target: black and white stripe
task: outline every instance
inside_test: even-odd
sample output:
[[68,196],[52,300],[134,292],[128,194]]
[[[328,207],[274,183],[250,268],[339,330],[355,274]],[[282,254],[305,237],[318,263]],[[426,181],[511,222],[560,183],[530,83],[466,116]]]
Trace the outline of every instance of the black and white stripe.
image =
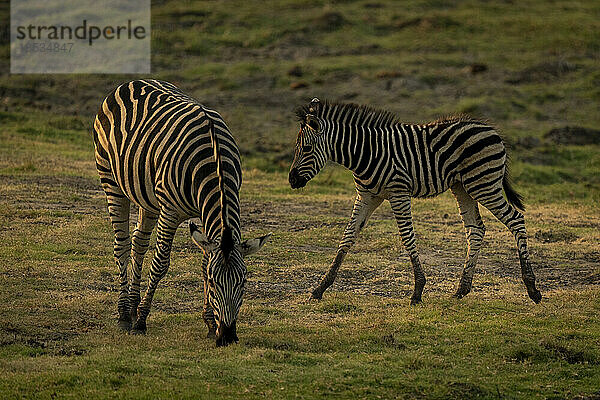
[[[107,196],[109,213],[115,233],[114,256],[120,270],[121,291],[118,305],[120,326],[126,330],[134,320],[133,332],[144,332],[153,296],[157,286],[169,267],[171,246],[178,224],[194,216],[201,220],[201,229],[190,223],[192,238],[205,250],[202,266],[205,291],[204,317],[211,333],[224,340],[224,335],[235,340],[235,322],[241,302],[247,270],[242,260],[241,244],[239,194],[242,178],[239,150],[226,124],[218,113],[205,107],[170,83],[153,80],[137,80],[120,85],[104,100],[94,122],[94,134],[96,163],[102,186]],[[142,264],[155,224],[157,228],[157,244],[149,272],[149,282],[144,298],[140,300],[140,285]],[[139,206],[139,219],[131,241],[129,233],[129,215],[130,201]],[[132,261],[132,276],[129,282],[127,269],[130,253]]]
[[468,253],[460,284],[455,296],[462,297],[471,290],[474,269],[485,230],[478,208],[479,203],[486,207],[515,235],[521,264],[522,276],[530,297],[536,302],[541,301],[541,294],[535,287],[535,278],[528,259],[524,219],[520,210],[524,209],[521,197],[512,188],[509,181],[505,147],[497,131],[486,123],[464,116],[445,118],[423,125],[401,124],[391,113],[357,105],[322,102],[315,98],[309,105],[300,108],[297,113],[301,126],[296,145],[296,150],[289,177],[292,188],[302,187],[319,172],[327,160],[332,160],[353,171],[357,190],[357,196],[351,219],[341,240],[335,260],[321,283],[313,292],[313,297],[321,298],[323,292],[333,283],[340,265],[373,211],[386,199],[390,201],[403,242],[411,258],[415,276],[415,289],[412,299],[413,304],[419,302],[425,282],[416,247],[411,214],[411,198],[435,196],[450,189],[456,197],[464,224],[468,243]]

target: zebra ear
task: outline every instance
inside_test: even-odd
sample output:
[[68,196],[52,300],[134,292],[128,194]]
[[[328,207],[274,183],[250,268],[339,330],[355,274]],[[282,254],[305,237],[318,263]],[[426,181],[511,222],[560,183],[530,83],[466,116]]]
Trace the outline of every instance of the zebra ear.
[[218,244],[210,241],[204,233],[200,231],[196,224],[190,221],[189,223],[190,231],[191,236],[196,245],[200,247],[204,251],[209,253],[214,251],[218,246]]
[[306,119],[306,124],[312,129],[316,132],[319,132],[320,130],[320,124],[318,120],[315,116],[311,114],[307,114]]
[[319,99],[315,97],[315,98],[312,99],[310,103],[309,110],[311,112],[316,112],[320,106],[320,104],[321,104]]
[[258,251],[267,241],[271,237],[272,233],[263,236],[255,239],[250,239],[246,240],[241,243],[235,245],[236,249],[241,253],[242,257],[252,254]]

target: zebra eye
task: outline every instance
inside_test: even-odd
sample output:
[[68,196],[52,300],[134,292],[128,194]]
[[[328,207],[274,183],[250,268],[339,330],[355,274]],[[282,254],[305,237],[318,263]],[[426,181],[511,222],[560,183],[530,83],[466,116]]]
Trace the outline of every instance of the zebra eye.
[[302,146],[302,151],[305,153],[307,153],[311,151],[312,150],[312,146],[310,145],[304,145],[306,146]]

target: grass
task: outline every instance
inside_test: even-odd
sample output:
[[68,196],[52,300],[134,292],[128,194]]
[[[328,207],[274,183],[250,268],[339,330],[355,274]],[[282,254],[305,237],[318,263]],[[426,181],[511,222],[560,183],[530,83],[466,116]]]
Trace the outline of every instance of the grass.
[[[160,284],[146,337],[123,336],[116,328],[117,271],[111,261],[111,232],[102,195],[93,172],[92,150],[83,138],[87,131],[73,129],[71,135],[27,134],[29,126],[45,126],[47,117],[38,115],[4,129],[0,135],[0,148],[16,142],[22,150],[4,154],[1,207],[4,229],[0,235],[0,261],[2,265],[0,353],[0,391],[7,397],[154,397],[171,392],[178,397],[308,398],[313,397],[531,398],[568,397],[596,392],[600,361],[599,290],[594,280],[598,275],[598,220],[584,196],[564,202],[539,195],[527,215],[532,257],[545,298],[539,307],[530,302],[519,280],[518,266],[511,236],[487,211],[482,214],[489,230],[472,293],[460,302],[449,298],[458,280],[464,247],[462,229],[451,194],[414,202],[415,227],[429,282],[422,307],[407,306],[412,284],[409,262],[399,243],[389,204],[378,210],[346,262],[332,291],[320,303],[307,302],[307,295],[332,258],[352,204],[353,191],[347,171],[329,166],[304,190],[293,194],[287,187],[285,171],[246,168],[242,199],[245,237],[275,231],[271,244],[249,260],[249,288],[239,321],[240,345],[218,350],[204,337],[199,250],[193,247],[183,228],[176,237],[171,270]],[[13,167],[28,163],[39,166],[34,170]],[[548,185],[564,191],[565,183]],[[41,162],[52,154],[52,163]],[[245,165],[259,162],[251,157]]]
[[[543,137],[549,129],[569,125],[599,127],[598,2],[444,2],[428,0],[399,4],[387,0],[330,2],[312,1],[275,1],[267,8],[248,2],[156,2],[153,6],[153,77],[172,81],[224,116],[237,139],[243,155],[242,226],[244,238],[275,232],[271,242],[248,260],[249,280],[238,328],[241,343],[221,350],[204,337],[199,249],[193,246],[183,226],[175,237],[171,268],[157,290],[146,337],[122,335],[116,329],[117,271],[112,261],[112,233],[94,165],[90,124],[105,93],[132,76],[94,75],[8,75],[8,44],[0,41],[0,94],[0,305],[0,398],[203,398],[587,398],[599,395],[600,357],[600,217],[600,145],[559,146]],[[481,211],[487,230],[471,294],[461,301],[452,300],[466,253],[463,230],[452,194],[413,202],[414,222],[422,261],[428,280],[422,306],[409,307],[413,276],[388,204],[377,210],[342,267],[337,281],[321,302],[308,302],[307,296],[331,262],[353,205],[354,190],[350,172],[330,164],[304,190],[291,192],[286,180],[297,128],[292,109],[313,97],[371,104],[391,110],[407,122],[421,122],[461,110],[489,120],[501,130],[509,146],[514,184],[527,200],[526,218],[531,258],[545,300],[537,307],[528,299],[521,281],[513,237],[487,210]],[[472,75],[473,63],[484,63],[488,70]],[[298,66],[302,76],[287,73]],[[307,86],[292,90],[297,81]]]

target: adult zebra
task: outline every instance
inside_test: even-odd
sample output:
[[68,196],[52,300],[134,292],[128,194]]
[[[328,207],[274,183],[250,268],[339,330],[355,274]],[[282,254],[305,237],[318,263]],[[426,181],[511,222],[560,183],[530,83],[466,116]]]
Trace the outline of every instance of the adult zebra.
[[421,265],[415,243],[411,213],[411,197],[427,197],[437,195],[450,188],[456,198],[463,221],[468,243],[467,258],[455,297],[461,298],[470,292],[474,270],[485,229],[479,213],[478,202],[489,209],[515,235],[520,260],[522,276],[530,298],[537,303],[541,301],[542,296],[535,286],[535,277],[528,259],[524,218],[518,209],[524,210],[521,196],[510,186],[505,148],[499,134],[488,124],[463,116],[441,119],[425,125],[410,125],[399,123],[391,113],[359,105],[322,102],[315,98],[309,105],[299,108],[297,114],[301,125],[296,144],[295,155],[289,174],[289,181],[292,188],[304,187],[320,170],[328,160],[333,160],[353,171],[357,194],[352,215],[339,246],[335,259],[320,284],[312,293],[313,298],[320,299],[323,293],[334,281],[341,263],[374,210],[386,199],[390,202],[404,245],[410,256],[414,272],[415,284],[411,304],[419,303],[426,280]]
[[[114,257],[120,271],[120,292],[118,304],[119,326],[134,333],[144,333],[153,296],[159,282],[168,270],[172,242],[177,228],[183,221],[196,216],[203,222],[201,229],[190,222],[191,238],[205,251],[201,265],[204,284],[204,303],[203,318],[209,329],[209,337],[216,337],[218,346],[237,341],[236,320],[241,305],[247,270],[241,257],[259,250],[269,235],[257,239],[241,242],[239,192],[242,177],[239,150],[226,124],[217,112],[206,108],[172,84],[155,80],[136,80],[121,85],[108,95],[102,104],[94,122],[95,159],[100,180],[108,201],[108,209],[114,232]],[[140,284],[143,259],[149,245],[150,236],[157,224],[157,243],[149,273],[148,285],[144,298],[140,301]],[[131,241],[129,233],[130,201],[139,206],[139,218]],[[131,283],[128,278],[128,266],[131,257]]]

